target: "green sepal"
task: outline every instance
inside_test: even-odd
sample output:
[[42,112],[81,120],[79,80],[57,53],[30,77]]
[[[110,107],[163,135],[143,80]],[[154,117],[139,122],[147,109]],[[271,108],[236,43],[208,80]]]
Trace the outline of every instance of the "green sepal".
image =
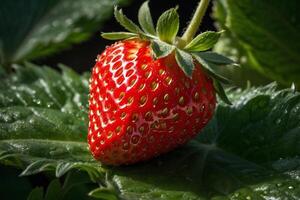
[[159,18],[157,24],[156,31],[158,35],[159,39],[165,42],[172,44],[174,41],[178,32],[179,28],[179,16],[177,12],[177,8],[172,8],[163,13]]
[[216,73],[213,68],[217,66],[213,63],[207,61],[201,58],[197,53],[194,53],[192,54],[197,61],[201,64],[203,68],[208,74],[209,75],[214,78],[225,84],[231,83],[230,82],[230,81],[224,77]]
[[220,54],[213,52],[209,51],[207,52],[198,52],[197,55],[201,57],[203,59],[209,62],[219,65],[234,65],[232,64],[236,65],[235,61],[234,61],[231,59]]
[[134,33],[128,32],[110,32],[106,33],[102,33],[101,36],[106,39],[111,40],[118,40],[131,38],[136,37],[138,37],[138,35]]
[[169,44],[161,41],[159,40],[152,40],[151,44],[151,48],[154,56],[156,59],[162,58],[167,56],[173,52],[175,48],[175,46]]
[[232,105],[231,101],[228,98],[225,92],[223,87],[219,81],[215,79],[213,79],[213,84],[214,88],[220,99],[224,102],[229,105]]
[[124,15],[121,9],[119,11],[116,5],[115,7],[114,10],[114,15],[116,19],[120,24],[121,25],[127,30],[133,33],[142,33],[142,31],[137,25]]
[[177,48],[176,47],[175,54],[175,58],[177,62],[177,63],[186,75],[191,78],[192,76],[193,71],[195,67],[193,60],[193,58],[190,54],[183,51]]
[[218,32],[210,31],[206,31],[208,32],[204,32],[195,37],[190,43],[186,45],[184,49],[190,51],[197,51],[195,52],[201,51],[205,51],[213,47],[217,42],[220,36],[223,31]]
[[140,25],[144,32],[145,32],[152,35],[156,35],[156,34],[152,18],[148,4],[149,2],[147,1],[143,3],[139,10],[138,15],[138,20]]

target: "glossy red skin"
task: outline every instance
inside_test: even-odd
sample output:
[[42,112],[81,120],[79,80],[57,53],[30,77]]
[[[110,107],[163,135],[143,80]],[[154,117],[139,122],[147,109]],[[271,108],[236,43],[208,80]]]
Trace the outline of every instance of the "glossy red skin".
[[94,157],[105,164],[112,165],[130,164],[149,159],[158,155],[169,151],[180,145],[184,144],[196,135],[208,122],[212,117],[216,102],[215,93],[211,79],[201,70],[200,66],[196,66],[191,79],[184,74],[175,61],[174,56],[170,56],[166,58],[154,60],[151,55],[151,51],[148,42],[139,40],[126,40],[114,44],[110,46],[97,58],[96,63],[93,69],[90,83],[89,116],[90,120],[88,138],[89,147]]

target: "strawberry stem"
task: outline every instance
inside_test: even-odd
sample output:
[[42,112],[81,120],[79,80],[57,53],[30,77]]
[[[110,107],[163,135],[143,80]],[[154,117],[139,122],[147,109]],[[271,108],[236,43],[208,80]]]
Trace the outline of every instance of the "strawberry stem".
[[186,30],[181,38],[182,41],[186,44],[187,44],[192,40],[196,33],[201,23],[203,16],[204,16],[208,6],[210,2],[210,0],[200,0],[200,1],[194,14],[192,19],[189,24]]

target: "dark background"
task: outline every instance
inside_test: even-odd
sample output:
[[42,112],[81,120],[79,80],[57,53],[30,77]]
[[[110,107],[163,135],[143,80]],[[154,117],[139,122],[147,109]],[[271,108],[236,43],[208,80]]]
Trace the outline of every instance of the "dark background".
[[[100,34],[101,32],[124,31],[124,30],[116,21],[113,16],[109,20],[104,23],[102,27],[99,27],[99,31],[98,31],[87,41],[74,45],[70,48],[49,57],[44,58],[36,61],[36,63],[41,65],[45,64],[51,66],[57,66],[58,63],[62,63],[67,65],[73,68],[79,72],[90,71],[94,64],[96,56],[102,52],[106,46],[112,44],[112,42],[101,38]],[[153,18],[155,25],[159,16],[166,10],[177,5],[179,6],[178,12],[180,17],[180,29],[179,33],[182,34],[192,16],[194,9],[196,8],[199,1],[197,0],[151,0],[149,3],[150,8]],[[132,3],[128,6],[123,8],[123,12],[131,19],[135,22],[138,22],[137,18],[138,10],[140,6],[145,0],[132,0]],[[207,13],[202,22],[202,24],[199,30],[202,32],[208,30],[215,30],[214,23],[211,17],[212,4],[208,9]]]

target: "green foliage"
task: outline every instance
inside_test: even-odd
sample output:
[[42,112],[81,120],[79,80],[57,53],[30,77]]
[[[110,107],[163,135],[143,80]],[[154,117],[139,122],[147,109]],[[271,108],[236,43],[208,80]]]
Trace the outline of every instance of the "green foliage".
[[215,1],[214,16],[217,20],[221,29],[227,29],[227,33],[221,38],[216,50],[222,53],[242,61],[242,67],[249,67],[274,80],[276,80],[284,84],[290,84],[293,82],[300,86],[300,58],[299,60],[300,43],[296,41],[300,41],[300,25],[296,22],[300,21],[299,4],[298,0],[291,0],[284,3],[279,0],[267,0],[263,1],[259,0],[242,0],[238,1],[230,0],[222,0],[220,1]]
[[0,15],[0,64],[8,64],[25,60],[32,59],[50,54],[86,39],[94,32],[99,29],[100,24],[109,17],[110,17],[113,9],[113,5],[125,1],[123,0],[42,0],[44,1],[36,0],[1,0]]
[[189,51],[205,51],[210,49],[216,44],[219,39],[220,36],[222,32],[218,32],[209,31],[205,32],[204,32],[195,37],[186,47],[185,45],[185,49]]
[[27,199],[28,200],[43,200],[43,188],[41,187],[37,187],[31,191]]
[[[22,158],[24,162],[31,163],[23,173],[25,175],[40,172],[38,171],[53,169],[53,167],[60,163],[57,173],[61,175],[67,166],[62,165],[65,162],[60,162],[61,157],[66,158],[70,161],[74,161],[74,165],[80,168],[79,160],[91,162],[91,158],[86,147],[85,136],[87,124],[87,103],[88,81],[86,75],[80,76],[68,68],[61,66],[62,70],[62,75],[56,71],[46,67],[37,67],[31,64],[26,64],[26,67],[16,66],[16,73],[7,78],[0,83],[0,138],[1,142],[0,152],[6,151],[0,157],[7,159],[6,163],[15,165],[21,162],[15,162],[13,157],[6,153],[16,151],[16,148],[23,151],[18,152],[25,155]],[[28,153],[31,157],[26,157]]]
[[90,196],[101,199],[112,200],[118,200],[118,198],[116,193],[117,192],[108,188],[103,188],[99,187],[101,188],[97,188],[93,190],[89,193],[89,197]]
[[[257,88],[233,89],[227,91],[232,102],[231,106],[220,103],[217,108],[215,116],[204,130],[193,140],[184,146],[150,161],[131,166],[115,167],[102,166],[99,162],[93,160],[87,149],[86,139],[87,129],[87,98],[88,84],[86,75],[80,76],[66,67],[62,67],[62,74],[45,67],[39,67],[28,64],[25,68],[17,67],[16,73],[3,80],[0,84],[0,159],[2,163],[18,166],[26,169],[21,175],[27,175],[41,172],[45,170],[55,170],[58,177],[65,174],[74,168],[88,173],[91,180],[99,184],[99,188],[92,191],[91,196],[107,199],[207,199],[296,199],[300,198],[300,160],[298,156],[300,152],[300,94],[292,89],[277,90],[275,84]],[[68,178],[64,185],[73,185],[70,183],[86,183],[85,179],[78,178],[74,179]],[[56,191],[59,187],[54,182],[50,188]],[[36,191],[31,193],[40,193]]]
[[27,198],[27,200],[59,200],[63,199],[67,200],[76,199],[91,199],[87,194],[89,190],[89,189],[86,184],[90,182],[90,180],[86,178],[87,177],[82,174],[81,174],[74,172],[69,172],[65,179],[64,183],[62,184],[60,180],[54,178],[49,184],[46,188],[41,187],[37,187],[32,190],[29,194]]

